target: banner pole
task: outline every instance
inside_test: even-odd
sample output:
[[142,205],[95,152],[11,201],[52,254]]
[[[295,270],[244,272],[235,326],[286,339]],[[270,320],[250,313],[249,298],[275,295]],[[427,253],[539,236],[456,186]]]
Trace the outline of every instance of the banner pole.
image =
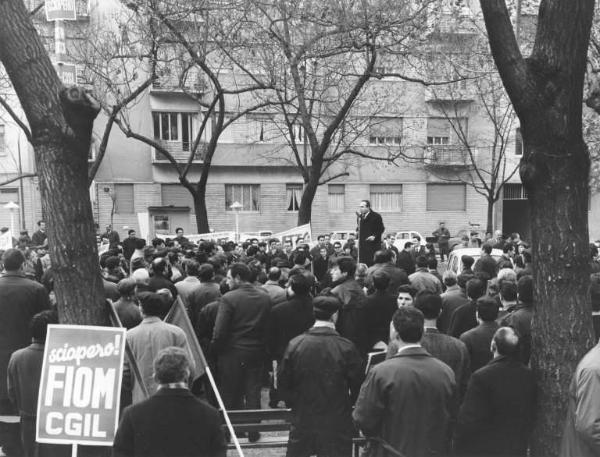
[[72,446],[72,457],[77,457],[78,449],[78,445],[77,443],[73,443]]
[[206,373],[213,390],[219,406],[223,413],[227,426],[235,445],[237,451],[240,457],[244,457],[241,447],[232,425],[226,409],[224,405],[211,371],[209,366],[205,363]]

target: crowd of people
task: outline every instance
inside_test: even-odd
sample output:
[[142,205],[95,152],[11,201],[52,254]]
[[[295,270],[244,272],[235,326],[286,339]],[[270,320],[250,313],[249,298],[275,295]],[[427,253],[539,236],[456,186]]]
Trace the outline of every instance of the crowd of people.
[[[188,358],[190,342],[182,329],[163,320],[178,296],[185,307],[198,341],[216,378],[218,389],[227,410],[261,409],[261,389],[268,387],[270,408],[290,407],[292,417],[287,456],[351,456],[353,437],[361,433],[369,440],[365,452],[370,456],[526,456],[533,423],[537,388],[530,368],[533,285],[530,254],[520,239],[499,237],[482,244],[479,258],[462,256],[463,271],[439,273],[435,248],[409,242],[399,251],[393,245],[393,234],[380,233],[369,240],[363,221],[370,211],[369,203],[361,214],[363,233],[342,243],[320,234],[314,247],[300,239],[216,243],[209,241],[192,244],[179,228],[175,239],[154,239],[149,245],[131,229],[123,242],[110,227],[105,235],[110,247],[99,257],[105,289],[124,327],[144,388],[126,359],[122,391],[122,406],[132,405],[123,412],[113,450],[118,456],[161,456],[225,455],[227,438],[218,413],[206,403],[216,405],[214,393],[203,377],[193,381],[194,361]],[[0,443],[6,455],[59,455],[64,449],[34,443],[36,379],[47,324],[56,322],[56,315],[47,312],[54,307],[52,271],[43,246],[32,249],[8,249],[2,256],[4,272],[0,279],[0,415],[21,415],[21,425],[0,422]],[[363,240],[378,245],[364,264]],[[596,433],[596,444],[586,444],[586,437],[570,438],[578,446],[598,446]],[[25,382],[19,367],[27,362],[31,381]],[[500,247],[504,254],[498,261],[491,256],[492,247]],[[600,413],[587,412],[586,421],[599,421]],[[250,443],[262,439],[257,431],[246,435]],[[383,232],[383,225],[374,217],[376,230]],[[435,236],[446,237],[443,229]]]

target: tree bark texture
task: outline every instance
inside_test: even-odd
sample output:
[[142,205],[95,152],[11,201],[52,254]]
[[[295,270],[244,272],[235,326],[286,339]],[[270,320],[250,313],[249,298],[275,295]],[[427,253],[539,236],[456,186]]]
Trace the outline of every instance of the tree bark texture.
[[10,78],[30,125],[41,194],[42,210],[46,217],[50,251],[59,316],[61,323],[93,325],[109,324],[104,304],[104,292],[100,273],[92,212],[87,182],[88,165],[87,160],[93,121],[98,111],[93,100],[77,88],[65,89],[58,78],[49,58],[21,0],[0,0],[0,58]]
[[311,222],[312,212],[312,204],[317,190],[320,177],[320,173],[321,167],[315,168],[314,162],[309,173],[309,180],[305,184],[299,207],[297,225],[303,225]]
[[539,389],[537,417],[532,446],[532,456],[557,456],[567,408],[569,382],[580,359],[593,344],[590,303],[587,294],[589,279],[589,243],[587,222],[589,155],[582,136],[582,96],[586,56],[595,0],[541,0],[536,37],[531,57],[524,59],[516,42],[504,0],[480,0],[490,41],[490,46],[505,87],[520,120],[524,144],[524,153],[520,167],[521,179],[527,191],[531,209],[531,215],[535,302],[532,332],[532,365],[537,377]]
[[210,230],[208,220],[207,208],[205,196],[205,185],[203,188],[196,191],[192,193],[194,204],[195,214],[197,229],[197,233],[208,233]]

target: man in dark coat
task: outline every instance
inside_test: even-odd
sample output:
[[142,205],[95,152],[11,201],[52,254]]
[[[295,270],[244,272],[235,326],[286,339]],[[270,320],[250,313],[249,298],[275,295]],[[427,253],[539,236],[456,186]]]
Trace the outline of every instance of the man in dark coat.
[[369,200],[362,200],[359,209],[359,217],[357,230],[359,234],[359,263],[364,263],[370,266],[374,262],[373,257],[376,251],[380,249],[381,245],[381,238],[385,229],[381,215],[371,210],[371,205]]
[[479,322],[478,326],[464,333],[460,336],[460,340],[465,344],[469,352],[471,363],[471,372],[474,372],[488,363],[493,357],[490,347],[494,335],[499,326],[496,321],[498,314],[498,303],[496,299],[488,296],[485,296],[478,299],[476,304],[477,316]]
[[385,450],[383,443],[406,456],[430,457],[446,455],[449,447],[450,423],[455,411],[456,387],[453,370],[444,363],[430,355],[419,343],[423,334],[424,319],[423,314],[413,306],[406,306],[397,310],[393,318],[394,337],[397,341],[399,349],[397,354],[372,368],[368,374],[360,392],[353,414],[354,421],[367,437],[376,438],[370,443],[375,447],[372,455],[376,457],[387,457],[393,454]]
[[371,348],[377,343],[381,341],[387,344],[389,339],[389,328],[392,317],[394,313],[398,308],[397,301],[397,292],[394,294],[389,291],[389,286],[390,278],[387,272],[383,270],[376,270],[372,276],[372,281],[375,291],[371,295],[367,296],[366,303],[366,310],[367,320],[365,323],[368,329],[368,347]]
[[443,333],[447,333],[453,313],[457,308],[470,302],[466,294],[466,281],[472,277],[470,276],[461,274],[457,277],[455,273],[450,270],[446,270],[443,275],[443,281],[446,287],[446,291],[441,295],[442,301],[442,311],[437,321],[437,328]]
[[478,324],[476,316],[476,301],[486,293],[486,283],[480,279],[474,278],[469,280],[466,285],[466,292],[469,302],[456,309],[452,315],[447,333],[453,337],[458,338],[465,332],[477,326]]
[[516,329],[521,340],[520,349],[520,359],[525,364],[529,363],[531,352],[531,339],[532,335],[531,331],[533,312],[533,278],[530,276],[523,276],[518,280],[517,287],[517,293],[518,303],[513,312],[509,313],[502,322],[502,325],[507,325]]
[[189,456],[226,457],[226,445],[221,426],[222,422],[218,411],[202,401],[195,398],[189,390],[186,381],[190,375],[190,366],[185,349],[170,347],[160,351],[154,362],[154,375],[160,389],[151,397],[124,410],[113,444],[113,457],[154,457]]
[[374,264],[368,268],[366,282],[369,290],[373,290],[373,276],[375,272],[385,272],[390,279],[388,287],[388,291],[392,294],[397,294],[398,288],[402,285],[409,283],[408,275],[401,269],[395,266],[396,262],[394,258],[395,253],[391,250],[378,250],[374,256]]
[[449,230],[445,227],[445,223],[440,221],[439,228],[435,230],[432,234],[433,237],[436,237],[438,244],[440,256],[440,259],[443,263],[445,256],[449,256],[449,242],[450,234]]
[[533,427],[536,398],[536,385],[532,371],[518,360],[518,337],[513,328],[503,327],[496,331],[492,343],[493,359],[484,367],[472,374],[464,401],[459,413],[455,432],[454,443],[456,454],[460,456],[486,456],[523,457],[527,455],[529,437]]
[[398,255],[397,262],[397,266],[405,272],[407,276],[415,272],[416,267],[415,266],[415,262],[413,258],[411,253],[412,247],[412,242],[406,242],[404,248]]
[[[49,308],[50,306],[48,293],[42,285],[22,275],[22,267],[25,260],[23,253],[17,249],[7,249],[2,257],[5,273],[0,276],[0,415],[17,415],[14,407],[9,400],[7,390],[7,368],[10,357],[13,352],[29,345],[31,340],[29,324],[34,315]],[[19,424],[0,422],[0,442],[5,455],[20,455]]]
[[279,372],[279,387],[288,407],[292,408],[292,420],[286,457],[308,457],[312,455],[337,457],[351,455],[353,428],[351,416],[352,407],[364,375],[362,359],[352,342],[342,337],[336,332],[334,321],[341,304],[337,298],[328,296],[318,296],[313,301],[314,314],[316,320],[313,327],[291,341],[283,357]]
[[331,293],[337,297],[342,303],[342,307],[337,317],[336,329],[343,337],[347,338],[354,343],[361,354],[365,357],[368,350],[368,338],[366,322],[366,297],[361,286],[354,278],[356,269],[356,263],[352,257],[340,257],[331,270],[332,282],[339,284],[331,290]]
[[445,363],[454,371],[457,388],[460,396],[464,395],[471,371],[470,366],[470,357],[466,345],[458,339],[442,333],[436,328],[436,321],[440,314],[442,305],[442,301],[439,295],[427,293],[417,294],[415,298],[414,306],[423,313],[425,319],[424,328],[424,333],[421,342],[422,347],[433,356]]
[[[234,263],[226,274],[230,291],[221,297],[214,329],[211,349],[216,354],[220,380],[220,390],[226,409],[261,409],[260,397],[264,362],[266,358],[266,338],[271,300],[266,290],[251,283],[252,273],[248,266],[242,263]],[[248,437],[253,441],[258,440],[257,431]]]
[[487,274],[489,279],[495,278],[497,274],[498,270],[498,265],[495,259],[491,256],[492,250],[492,245],[486,242],[481,248],[482,253],[479,259],[475,263],[472,270],[476,273],[479,272],[483,272]]

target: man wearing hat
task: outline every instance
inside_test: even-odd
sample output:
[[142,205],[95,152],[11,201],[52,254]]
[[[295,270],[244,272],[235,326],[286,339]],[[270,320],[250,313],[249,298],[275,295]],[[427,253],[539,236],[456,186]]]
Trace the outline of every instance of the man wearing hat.
[[308,331],[291,340],[284,355],[279,368],[279,390],[293,414],[286,457],[309,456],[315,454],[319,456],[339,456],[351,454],[353,430],[351,411],[363,378],[363,364],[359,352],[351,341],[340,336],[335,329],[335,322],[342,303],[334,296],[318,296],[313,300],[314,324]]

